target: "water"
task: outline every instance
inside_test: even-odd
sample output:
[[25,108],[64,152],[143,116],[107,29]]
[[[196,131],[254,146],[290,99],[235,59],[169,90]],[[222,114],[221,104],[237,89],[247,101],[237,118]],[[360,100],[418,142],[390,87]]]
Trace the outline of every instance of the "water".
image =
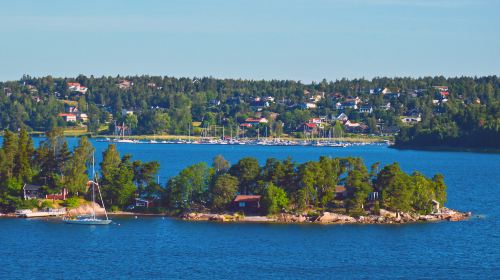
[[[439,172],[444,174],[448,189],[448,206],[482,216],[465,222],[450,222],[404,225],[283,225],[261,224],[224,224],[200,222],[187,222],[166,218],[113,218],[120,225],[102,226],[87,226],[67,225],[55,220],[0,219],[0,279],[43,279],[51,277],[58,279],[125,278],[233,279],[238,278],[249,279],[276,278],[280,279],[411,278],[445,279],[500,279],[500,235],[498,230],[500,183],[500,154],[488,154],[445,152],[401,151],[381,146],[365,146],[342,148],[186,145],[152,145],[118,144],[119,152],[132,154],[133,158],[145,161],[157,160],[161,163],[160,179],[163,183],[187,165],[203,161],[210,163],[214,155],[221,154],[232,163],[244,156],[255,156],[263,163],[267,157],[285,158],[290,155],[298,162],[318,159],[320,155],[339,156],[361,156],[368,166],[377,161],[385,164],[397,161],[406,172],[418,170],[429,176]],[[108,143],[94,142],[98,158]],[[77,143],[75,139],[70,139],[71,144]]]

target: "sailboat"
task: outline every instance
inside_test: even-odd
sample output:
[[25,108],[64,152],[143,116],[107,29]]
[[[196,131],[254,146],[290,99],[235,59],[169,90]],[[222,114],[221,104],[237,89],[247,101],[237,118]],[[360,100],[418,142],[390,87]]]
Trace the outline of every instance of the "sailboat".
[[[108,217],[103,200],[101,192],[99,185],[95,176],[94,162],[94,158],[93,156],[92,161],[93,176],[94,180],[88,181],[87,185],[91,184],[92,188],[92,212],[90,215],[82,216],[78,216],[74,218],[64,218],[63,221],[69,224],[92,225],[106,225],[112,222]],[[97,185],[98,194],[101,200],[102,206],[104,208],[104,212],[106,219],[101,219],[96,217],[95,206],[95,189]]]

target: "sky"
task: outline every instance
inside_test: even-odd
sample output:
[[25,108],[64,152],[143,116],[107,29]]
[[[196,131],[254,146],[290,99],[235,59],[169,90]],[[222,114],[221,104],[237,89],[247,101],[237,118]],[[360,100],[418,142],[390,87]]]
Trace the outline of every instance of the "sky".
[[80,74],[99,76],[104,75],[161,75],[180,77],[203,77],[258,79],[291,79],[305,82],[349,78],[397,77],[406,76],[416,77],[440,75],[449,76],[500,75],[500,0],[226,0],[71,0],[0,0],[0,81],[20,79],[23,74],[38,76],[74,77]]

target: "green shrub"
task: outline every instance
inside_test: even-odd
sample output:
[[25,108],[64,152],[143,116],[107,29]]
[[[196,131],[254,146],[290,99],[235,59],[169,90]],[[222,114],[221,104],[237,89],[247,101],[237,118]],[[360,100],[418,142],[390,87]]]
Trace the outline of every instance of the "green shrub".
[[50,201],[46,200],[41,203],[41,208],[54,208],[54,204]]
[[77,197],[69,197],[71,198],[67,198],[64,202],[63,205],[68,208],[76,208],[80,206],[80,199]]
[[111,205],[110,211],[112,212],[116,212],[120,211],[120,208],[118,206],[114,205],[112,207]]
[[31,199],[25,200],[21,199],[17,199],[13,202],[15,203],[15,208],[19,210],[20,209],[31,209],[38,208],[39,202],[39,200],[35,199]]
[[375,215],[379,215],[380,213],[380,205],[379,201],[375,201],[374,205],[374,209],[373,211]]

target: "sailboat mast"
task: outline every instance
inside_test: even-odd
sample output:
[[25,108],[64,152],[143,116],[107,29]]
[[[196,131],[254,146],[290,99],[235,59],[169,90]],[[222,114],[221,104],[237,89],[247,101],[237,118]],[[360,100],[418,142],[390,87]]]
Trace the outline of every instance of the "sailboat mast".
[[92,157],[92,218],[95,219],[95,180],[95,166],[94,154]]
[[[106,219],[107,220],[109,220],[106,209],[104,203],[101,191],[99,185],[95,176],[94,159],[94,154],[93,156],[93,192],[93,209],[94,207],[95,202],[94,195],[94,186],[97,185],[99,195],[101,200],[102,206],[103,207]],[[95,209],[94,211],[94,220],[95,218]]]

